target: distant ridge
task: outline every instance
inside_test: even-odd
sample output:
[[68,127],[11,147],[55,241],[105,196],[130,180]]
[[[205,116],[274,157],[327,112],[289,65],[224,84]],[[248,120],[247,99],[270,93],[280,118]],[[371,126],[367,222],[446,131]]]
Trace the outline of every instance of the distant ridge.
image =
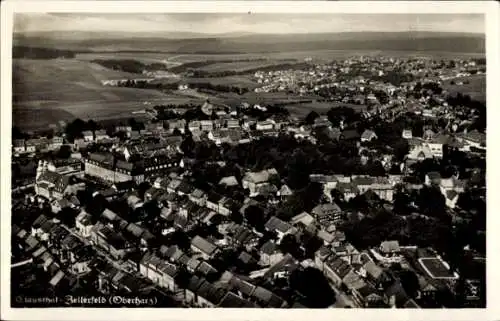
[[264,34],[230,33],[219,35],[192,33],[107,33],[79,32],[59,32],[55,33],[35,32],[21,34],[17,33],[14,37],[14,45],[45,47],[77,51],[82,50],[103,51],[139,50],[178,53],[198,53],[202,52],[221,53],[256,53],[313,50],[369,50],[438,51],[472,53],[485,53],[485,34],[463,33],[421,32],[352,32],[330,33],[294,34]]

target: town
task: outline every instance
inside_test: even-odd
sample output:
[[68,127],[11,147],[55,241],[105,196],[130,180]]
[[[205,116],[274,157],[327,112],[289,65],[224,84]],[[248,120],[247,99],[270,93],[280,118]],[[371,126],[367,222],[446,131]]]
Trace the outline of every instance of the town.
[[319,96],[308,104],[326,106],[323,112],[313,110],[302,116],[292,114],[283,104],[254,104],[243,100],[235,105],[221,105],[210,100],[184,111],[159,104],[147,110],[147,117],[104,123],[79,119],[55,124],[43,133],[28,133],[13,127],[12,154],[12,296],[104,295],[115,294],[157,298],[162,307],[299,308],[449,308],[484,307],[486,303],[486,106],[480,97],[461,91],[486,73],[484,59],[447,59],[384,57],[355,57],[330,63],[316,63],[307,58],[301,68],[256,72],[251,76],[259,85],[253,93],[282,93]]

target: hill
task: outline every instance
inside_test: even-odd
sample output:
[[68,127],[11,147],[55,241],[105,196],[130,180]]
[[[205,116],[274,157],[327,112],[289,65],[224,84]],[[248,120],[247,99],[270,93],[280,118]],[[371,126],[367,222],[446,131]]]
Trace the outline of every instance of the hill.
[[53,35],[42,33],[16,34],[14,40],[15,45],[46,47],[84,52],[89,51],[152,51],[184,54],[209,53],[215,54],[260,53],[311,50],[366,50],[417,51],[421,52],[432,51],[439,51],[469,53],[485,53],[485,36],[480,34],[448,33],[416,32],[373,32],[298,34],[244,34],[202,35],[194,33],[156,34],[149,35],[141,33],[116,34],[106,33],[98,36],[93,33],[82,32],[74,33],[59,32]]

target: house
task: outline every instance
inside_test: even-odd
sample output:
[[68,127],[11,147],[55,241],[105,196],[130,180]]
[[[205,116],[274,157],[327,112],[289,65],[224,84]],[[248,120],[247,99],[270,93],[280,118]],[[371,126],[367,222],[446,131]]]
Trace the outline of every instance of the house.
[[13,139],[12,142],[12,148],[14,153],[22,153],[26,152],[25,140],[23,139]]
[[339,206],[335,203],[329,203],[325,204],[320,204],[312,209],[311,214],[314,218],[318,222],[323,225],[326,225],[331,223],[335,223],[342,219],[342,212]]
[[382,242],[379,249],[381,253],[386,254],[398,254],[400,251],[399,241],[385,241],[383,242]]
[[219,181],[219,185],[224,185],[229,187],[234,186],[238,186],[239,184],[235,176],[228,176],[223,178]]
[[126,253],[133,249],[129,243],[121,233],[115,231],[108,226],[101,224],[96,224],[91,230],[91,242],[97,245],[103,249],[109,252],[112,257],[116,260],[122,259],[125,257]]
[[342,280],[343,285],[348,289],[347,293],[351,295],[351,296],[357,304],[361,306],[364,305],[364,299],[363,295],[358,291],[366,286],[367,286],[366,282],[351,269],[344,277]]
[[139,269],[140,274],[152,281],[155,284],[161,287],[173,292],[177,290],[177,286],[175,280],[175,278],[178,272],[176,265],[170,263],[147,251],[140,262]]
[[316,222],[313,216],[307,213],[308,212],[304,212],[295,216],[290,220],[290,224],[297,227],[299,223],[303,225],[306,229],[310,226],[314,226]]
[[200,256],[206,260],[210,259],[216,256],[219,252],[219,248],[215,245],[207,240],[199,236],[196,236],[192,239],[191,244],[191,249],[195,252],[196,252],[202,255]]
[[425,175],[425,185],[429,186],[434,185],[439,185],[441,180],[441,176],[439,172],[430,172]]
[[263,131],[269,130],[273,130],[274,128],[274,124],[271,120],[268,120],[264,121],[260,121],[256,123],[256,130]]
[[284,201],[288,199],[289,197],[293,195],[293,191],[287,186],[289,185],[283,184],[277,193],[277,196],[281,198],[282,201]]
[[277,171],[273,168],[265,170],[258,172],[247,172],[242,180],[242,185],[244,189],[249,189],[250,193],[250,196],[255,196],[259,194],[258,189],[263,186],[269,184],[270,179],[273,177],[277,177],[278,175]]
[[211,132],[214,128],[214,125],[212,120],[202,120],[200,121],[200,125],[201,131]]
[[209,192],[206,201],[206,205],[205,205],[207,208],[217,212],[219,211],[219,203],[222,198],[223,198],[220,194],[213,192]]
[[413,137],[412,134],[412,130],[410,129],[404,129],[402,133],[402,138],[407,139],[411,139]]
[[339,182],[336,187],[336,188],[343,196],[345,201],[347,201],[357,196],[360,192],[356,185],[350,182],[348,183],[343,182]]
[[260,251],[260,261],[259,263],[264,266],[271,266],[277,263],[282,260],[284,256],[283,254],[279,249],[277,244],[271,240],[269,240],[261,246]]
[[455,208],[459,198],[460,194],[458,193],[454,190],[450,190],[442,192],[445,198],[445,200],[446,206],[452,209]]
[[433,138],[436,134],[430,129],[428,129],[424,131],[422,138],[425,140],[429,140],[433,139]]
[[76,218],[75,223],[75,227],[79,234],[85,238],[89,238],[90,237],[92,228],[94,225],[92,221],[92,216],[88,213],[83,210],[82,210]]
[[85,183],[77,183],[74,177],[68,176],[63,175],[55,172],[49,171],[45,168],[43,169],[37,169],[37,175],[35,185],[35,190],[36,194],[44,197],[50,200],[56,199],[59,200],[63,198],[67,195],[76,194],[77,191],[85,188]]
[[360,193],[363,194],[370,190],[377,194],[379,198],[387,201],[392,202],[394,192],[392,183],[388,179],[384,177],[375,177],[359,176],[361,177],[356,177],[352,179],[352,184],[356,186]]
[[323,270],[325,275],[335,286],[339,287],[343,284],[343,279],[349,274],[352,269],[352,267],[343,259],[334,255],[327,258],[324,262],[323,266]]
[[230,129],[233,128],[238,128],[240,127],[239,120],[237,119],[229,119],[227,120],[226,121],[226,128]]
[[33,222],[32,226],[31,235],[43,241],[44,241],[48,240],[49,236],[49,232],[51,228],[55,225],[55,223],[44,215],[42,214]]
[[287,234],[293,234],[298,230],[288,223],[283,221],[275,216],[272,216],[265,224],[265,229],[270,232],[276,232],[278,236],[279,240],[280,240]]
[[375,132],[371,130],[366,130],[362,133],[361,137],[361,141],[364,142],[368,142],[372,141],[372,140],[377,138],[377,136]]
[[433,158],[433,153],[429,147],[428,144],[419,143],[417,144],[410,145],[410,149],[407,155],[407,159],[414,162],[415,161],[422,161],[425,159],[429,159]]
[[82,132],[83,138],[85,142],[93,142],[94,140],[94,135],[92,131],[87,130]]
[[98,142],[104,140],[106,140],[110,138],[108,134],[107,134],[105,130],[99,130],[95,131],[95,141]]
[[182,133],[184,133],[186,125],[186,121],[183,119],[178,119],[176,120],[168,120],[167,122],[167,126],[170,133],[173,133],[176,129],[180,131]]
[[205,192],[199,189],[196,189],[188,195],[189,200],[194,203],[200,206],[205,206],[207,198],[207,196]]

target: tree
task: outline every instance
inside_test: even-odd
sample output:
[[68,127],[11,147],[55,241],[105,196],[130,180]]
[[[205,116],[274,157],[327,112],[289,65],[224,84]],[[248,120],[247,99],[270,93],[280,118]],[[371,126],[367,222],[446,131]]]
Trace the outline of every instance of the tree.
[[67,145],[62,145],[56,154],[56,157],[64,159],[67,159],[71,156],[72,150],[71,151],[71,146]]
[[410,270],[402,270],[398,273],[401,283],[401,284],[406,292],[411,298],[416,298],[417,294],[420,289],[420,287],[417,275],[412,271]]
[[279,249],[284,253],[286,254],[288,253],[295,257],[300,257],[299,246],[295,236],[291,234],[286,234],[282,239],[279,245]]
[[308,113],[305,119],[305,121],[306,123],[311,125],[314,124],[315,120],[320,116],[316,111],[312,111]]
[[253,227],[257,229],[258,231],[262,231],[266,222],[266,218],[263,209],[258,206],[254,205],[250,205],[245,209],[244,213],[244,217],[248,224]]
[[289,278],[290,287],[304,296],[307,307],[314,308],[326,308],[335,303],[335,293],[330,286],[328,281],[322,272],[316,268],[308,267],[303,270],[299,269],[293,271]]

